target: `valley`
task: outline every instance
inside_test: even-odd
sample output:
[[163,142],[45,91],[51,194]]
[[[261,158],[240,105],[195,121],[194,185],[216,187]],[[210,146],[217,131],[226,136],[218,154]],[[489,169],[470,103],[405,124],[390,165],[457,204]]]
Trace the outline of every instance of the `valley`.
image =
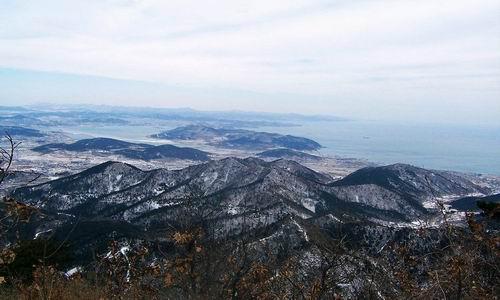
[[[363,160],[323,154],[319,143],[306,137],[284,135],[256,130],[219,127],[231,121],[208,118],[208,124],[178,122],[179,115],[163,125],[170,130],[159,130],[165,117],[147,115],[160,124],[121,138],[114,136],[102,137],[66,131],[54,126],[53,122],[92,124],[97,128],[111,122],[125,130],[134,127],[131,123],[144,121],[144,115],[127,118],[104,114],[95,118],[85,118],[79,114],[36,112],[33,116],[5,118],[4,130],[21,143],[16,149],[13,163],[0,187],[0,195],[5,198],[0,206],[0,213],[8,220],[14,204],[23,216],[28,209],[29,220],[19,223],[15,236],[9,233],[4,235],[1,242],[6,246],[16,239],[33,243],[61,242],[73,259],[60,265],[69,275],[90,272],[99,258],[103,264],[124,258],[122,279],[128,284],[133,269],[129,258],[144,250],[148,253],[137,267],[146,271],[145,263],[160,268],[159,275],[170,270],[158,265],[176,259],[195,259],[187,246],[194,242],[195,252],[214,251],[213,262],[222,263],[226,256],[238,258],[237,266],[247,269],[259,262],[277,274],[273,289],[295,290],[280,272],[285,272],[293,261],[295,270],[307,278],[318,278],[325,263],[339,259],[343,262],[334,271],[346,273],[345,283],[324,285],[326,291],[353,297],[372,282],[351,277],[367,268],[380,273],[371,289],[388,297],[397,291],[385,288],[382,282],[399,280],[393,273],[382,274],[394,261],[393,247],[407,245],[412,253],[431,251],[441,243],[451,243],[450,228],[459,240],[463,240],[472,217],[486,222],[490,235],[498,231],[498,224],[488,219],[483,210],[498,204],[500,189],[500,177],[492,175],[428,169],[401,163],[382,165]],[[216,267],[220,281],[228,271],[236,279],[239,274],[223,267]],[[14,119],[22,120],[24,127],[7,125]],[[413,280],[426,285],[426,276],[420,275]],[[173,289],[174,299],[186,294]],[[294,276],[292,282],[304,282],[303,278]],[[207,259],[199,257],[199,264],[206,265]],[[259,120],[247,120],[247,124],[256,124]],[[335,272],[324,278],[338,278]],[[200,277],[217,286],[210,278]],[[279,118],[274,122],[286,122]]]

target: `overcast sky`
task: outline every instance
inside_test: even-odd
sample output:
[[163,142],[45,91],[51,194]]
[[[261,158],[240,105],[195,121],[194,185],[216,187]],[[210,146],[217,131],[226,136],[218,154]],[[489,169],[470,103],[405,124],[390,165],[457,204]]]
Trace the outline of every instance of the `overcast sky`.
[[80,1],[60,0],[29,1],[0,0],[0,104],[19,104],[37,102],[52,102],[139,105],[169,107],[189,107],[208,110],[224,110],[228,109],[331,114],[356,118],[425,121],[488,123],[500,124],[500,0],[377,0],[342,0],[338,1],[300,0],[275,1],[269,0],[199,0],[84,0]]

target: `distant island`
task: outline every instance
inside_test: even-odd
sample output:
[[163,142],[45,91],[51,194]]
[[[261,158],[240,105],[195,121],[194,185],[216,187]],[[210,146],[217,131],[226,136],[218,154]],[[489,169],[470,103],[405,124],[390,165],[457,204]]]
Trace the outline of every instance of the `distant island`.
[[275,133],[260,132],[242,129],[222,128],[216,128],[200,125],[188,125],[151,135],[151,137],[159,139],[178,140],[199,140],[213,146],[228,148],[250,150],[248,149],[262,150],[276,148],[286,148],[296,150],[304,150],[308,151],[320,149],[322,146],[315,141],[307,138],[288,135],[283,135]]
[[0,126],[0,131],[2,134],[8,134],[13,136],[30,137],[42,137],[46,135],[44,134],[38,130],[34,129],[16,126]]
[[208,153],[197,149],[186,147],[179,147],[172,145],[163,145],[155,146],[147,144],[132,143],[124,141],[108,138],[95,138],[80,140],[74,143],[56,143],[39,146],[32,149],[33,151],[41,153],[50,153],[59,151],[80,152],[92,151],[97,152],[104,152],[123,156],[129,158],[146,160],[171,158],[178,159],[185,159],[199,161],[205,161],[209,160]]

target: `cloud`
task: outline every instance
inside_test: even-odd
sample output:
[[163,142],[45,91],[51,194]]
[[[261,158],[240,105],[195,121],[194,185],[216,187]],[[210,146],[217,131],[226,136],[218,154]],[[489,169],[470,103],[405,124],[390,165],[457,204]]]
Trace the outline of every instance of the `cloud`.
[[[189,88],[218,89],[222,95],[224,89],[248,91],[261,95],[262,102],[253,105],[276,110],[281,105],[273,105],[269,100],[281,103],[287,97],[293,100],[289,107],[301,111],[307,98],[323,99],[316,105],[330,112],[344,111],[350,105],[354,115],[368,116],[362,106],[371,107],[374,100],[392,107],[401,107],[412,101],[430,105],[443,101],[463,105],[475,100],[489,108],[498,108],[492,99],[500,97],[500,1],[485,0],[434,1],[430,0],[336,1],[303,0],[280,1],[166,1],[156,0],[18,1],[6,0],[0,12],[0,66],[4,67],[109,77],[118,79],[147,81]],[[222,101],[216,104],[218,109],[235,108],[233,104]],[[200,96],[190,102],[197,107],[210,96]],[[252,103],[240,103],[242,109],[251,109]],[[151,104],[162,104],[156,99]],[[354,101],[358,107],[352,107]]]

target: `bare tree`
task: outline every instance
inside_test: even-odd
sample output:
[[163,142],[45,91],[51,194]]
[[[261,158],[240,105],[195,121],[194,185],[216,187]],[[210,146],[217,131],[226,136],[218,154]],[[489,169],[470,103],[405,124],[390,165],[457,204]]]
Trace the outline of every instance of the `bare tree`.
[[14,154],[16,150],[21,143],[22,142],[15,142],[11,136],[7,133],[6,134],[5,138],[7,139],[8,145],[5,147],[0,147],[0,187],[8,175],[14,159]]

